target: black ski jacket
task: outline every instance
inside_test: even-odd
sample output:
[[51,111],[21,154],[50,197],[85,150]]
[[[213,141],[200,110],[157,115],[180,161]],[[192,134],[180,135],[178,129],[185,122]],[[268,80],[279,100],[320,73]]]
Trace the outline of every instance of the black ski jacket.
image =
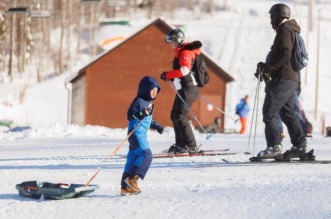
[[268,66],[268,70],[270,71],[272,79],[286,79],[295,81],[299,81],[298,74],[293,68],[290,61],[293,48],[294,48],[295,36],[294,32],[300,33],[301,29],[295,20],[291,19],[281,23],[277,31],[273,44],[271,48],[271,57],[270,62]]

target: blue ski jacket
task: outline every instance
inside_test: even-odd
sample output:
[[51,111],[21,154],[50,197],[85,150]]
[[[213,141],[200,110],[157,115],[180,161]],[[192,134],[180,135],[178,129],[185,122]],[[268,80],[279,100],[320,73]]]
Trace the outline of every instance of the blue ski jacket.
[[244,102],[244,98],[242,98],[238,104],[236,106],[236,114],[240,116],[241,117],[247,117],[248,111],[249,113],[249,107],[245,101]]

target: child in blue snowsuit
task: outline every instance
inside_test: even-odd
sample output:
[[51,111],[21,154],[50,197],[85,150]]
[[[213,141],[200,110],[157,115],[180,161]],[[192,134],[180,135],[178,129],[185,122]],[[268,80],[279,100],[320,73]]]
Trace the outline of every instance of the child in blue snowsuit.
[[152,118],[154,107],[153,101],[155,100],[156,96],[160,90],[160,86],[154,78],[147,76],[140,81],[138,89],[137,95],[131,104],[127,112],[128,126],[128,134],[136,128],[133,134],[129,138],[129,150],[121,182],[121,195],[126,195],[137,194],[141,192],[140,188],[138,186],[138,179],[144,179],[152,161],[153,156],[147,139],[147,132],[149,128],[156,130],[161,134],[163,133],[163,127],[154,120]]

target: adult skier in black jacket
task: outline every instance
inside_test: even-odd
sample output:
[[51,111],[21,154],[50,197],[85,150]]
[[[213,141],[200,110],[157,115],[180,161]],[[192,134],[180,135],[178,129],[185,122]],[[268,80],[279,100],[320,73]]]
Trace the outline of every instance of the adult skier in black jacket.
[[[295,32],[300,32],[300,27],[294,19],[289,19],[291,14],[290,9],[286,4],[275,4],[269,10],[272,28],[277,32],[272,46],[270,59],[268,63],[259,62],[257,66],[257,72],[262,72],[261,80],[270,81],[268,87],[266,87],[266,94],[263,107],[263,121],[265,124],[265,136],[267,144],[267,148],[259,153],[257,156],[261,158],[281,158],[282,156],[286,159],[291,158],[296,158],[305,159],[307,144],[304,132],[294,111],[295,90],[297,90],[299,81],[298,74],[292,67],[290,60],[295,41]],[[283,149],[281,144],[282,138],[279,132],[276,116],[278,112],[287,127],[293,147],[283,155]]]

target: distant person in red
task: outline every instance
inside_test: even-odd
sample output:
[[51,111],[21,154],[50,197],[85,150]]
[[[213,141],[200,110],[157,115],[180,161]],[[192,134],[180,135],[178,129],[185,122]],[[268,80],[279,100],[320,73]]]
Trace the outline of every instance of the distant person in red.
[[239,115],[241,124],[241,127],[240,134],[245,134],[245,132],[247,128],[247,115],[249,111],[249,107],[247,103],[248,99],[248,98],[247,94],[245,97],[240,100],[240,101],[236,106],[236,114]]

